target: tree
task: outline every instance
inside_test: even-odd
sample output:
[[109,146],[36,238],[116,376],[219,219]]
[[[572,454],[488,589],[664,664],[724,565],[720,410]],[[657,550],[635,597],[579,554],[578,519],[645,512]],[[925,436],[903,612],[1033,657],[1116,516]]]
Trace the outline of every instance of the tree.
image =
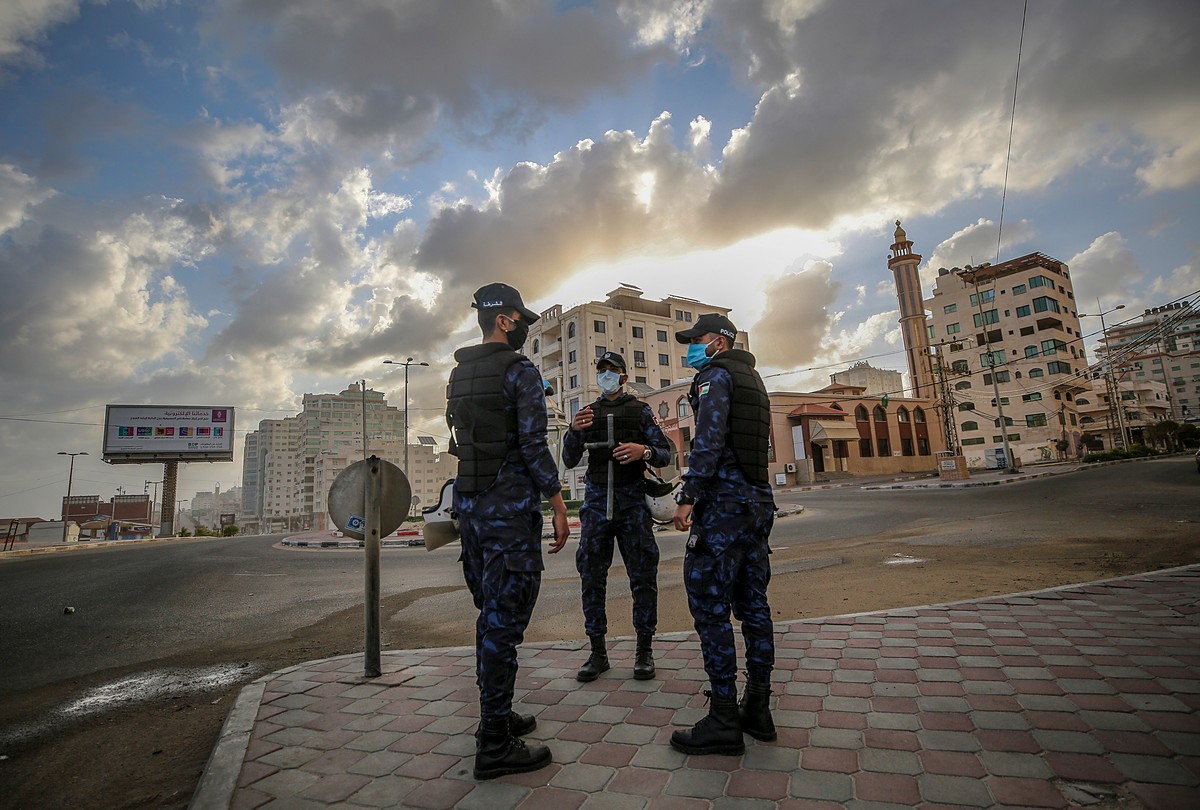
[[1175,449],[1176,438],[1180,428],[1180,424],[1172,420],[1163,420],[1154,423],[1145,429],[1145,437],[1155,445],[1163,444],[1169,452]]
[[228,537],[237,535],[239,532],[239,528],[235,525],[231,524],[223,527],[221,531],[222,536]]

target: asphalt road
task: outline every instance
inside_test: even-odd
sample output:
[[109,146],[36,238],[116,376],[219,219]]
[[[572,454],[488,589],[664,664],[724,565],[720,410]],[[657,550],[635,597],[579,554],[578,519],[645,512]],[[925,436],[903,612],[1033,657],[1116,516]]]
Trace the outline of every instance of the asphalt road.
[[[363,603],[363,560],[361,551],[301,550],[279,547],[280,535],[257,537],[196,539],[16,557],[0,562],[0,696],[115,668],[124,669],[185,652],[195,652],[230,641],[276,640],[338,611]],[[1193,522],[1200,532],[1200,479],[1190,458],[1175,458],[1089,470],[1007,485],[956,490],[865,491],[846,489],[779,494],[780,505],[804,504],[806,513],[777,521],[771,544],[780,548],[850,537],[890,538],[918,545],[928,542],[978,545],[1019,543],[1021,538],[1072,535],[1123,537],[1134,527],[1141,531]],[[453,548],[430,552],[417,547],[383,550],[381,592],[385,597],[423,588],[463,587]],[[578,602],[571,543],[563,553],[548,556],[540,610]],[[682,535],[670,531],[659,536],[664,559],[682,556]],[[436,597],[412,604],[413,616],[446,608]],[[622,577],[611,577],[613,596],[620,593]]]

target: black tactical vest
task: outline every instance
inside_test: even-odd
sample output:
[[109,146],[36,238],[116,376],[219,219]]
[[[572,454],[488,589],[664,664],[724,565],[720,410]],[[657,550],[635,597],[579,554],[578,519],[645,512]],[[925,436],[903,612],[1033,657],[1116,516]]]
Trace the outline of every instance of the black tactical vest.
[[462,494],[470,495],[485,491],[493,484],[507,454],[516,449],[517,420],[516,409],[509,406],[503,395],[503,385],[508,367],[524,358],[504,344],[487,343],[461,349],[454,354],[459,364],[451,373],[447,389],[446,419],[451,432],[449,452],[459,458],[456,488]]
[[[631,394],[625,393],[613,400],[602,399],[590,404],[594,418],[592,425],[583,432],[583,440],[588,443],[607,441],[607,415],[611,413],[614,417],[614,435],[616,444],[627,442],[642,442],[641,420],[644,404]],[[608,461],[612,458],[611,449],[589,449],[587,477],[594,484],[607,486]],[[614,486],[623,486],[644,478],[646,464],[643,460],[625,465],[613,460]]]
[[739,465],[749,481],[756,484],[769,485],[768,462],[770,427],[770,402],[762,378],[754,368],[755,358],[749,352],[733,349],[721,353],[710,361],[712,365],[726,370],[733,377],[733,386],[731,407],[730,444]]

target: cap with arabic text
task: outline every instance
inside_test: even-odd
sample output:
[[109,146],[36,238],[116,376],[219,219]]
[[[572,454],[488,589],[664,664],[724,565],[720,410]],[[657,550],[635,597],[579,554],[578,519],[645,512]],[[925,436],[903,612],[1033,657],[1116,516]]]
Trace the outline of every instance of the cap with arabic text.
[[503,283],[491,283],[480,288],[475,292],[472,307],[480,310],[496,308],[509,309],[516,309],[521,315],[524,321],[531,324],[539,320],[539,315],[526,307],[523,302],[520,292],[513,287]]

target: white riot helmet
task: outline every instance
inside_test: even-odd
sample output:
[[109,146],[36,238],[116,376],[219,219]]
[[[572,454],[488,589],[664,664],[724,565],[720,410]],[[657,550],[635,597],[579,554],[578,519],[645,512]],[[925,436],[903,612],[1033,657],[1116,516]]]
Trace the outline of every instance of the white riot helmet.
[[458,521],[452,510],[454,480],[450,479],[444,484],[436,504],[421,511],[424,521],[423,533],[426,551],[430,551],[458,540],[460,536]]
[[652,521],[660,525],[673,523],[676,506],[675,495],[682,484],[681,480],[667,482],[660,479],[647,479],[645,499]]

